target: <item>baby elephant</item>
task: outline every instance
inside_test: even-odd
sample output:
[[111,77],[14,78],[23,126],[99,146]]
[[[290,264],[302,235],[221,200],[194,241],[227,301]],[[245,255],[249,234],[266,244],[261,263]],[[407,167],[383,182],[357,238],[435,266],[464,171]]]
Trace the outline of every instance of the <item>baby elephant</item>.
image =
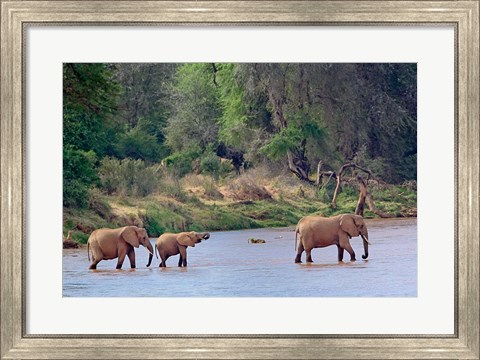
[[166,267],[166,260],[171,256],[181,254],[177,265],[180,267],[182,266],[187,267],[187,259],[186,248],[189,246],[194,247],[195,245],[203,240],[209,239],[210,235],[209,233],[196,233],[198,232],[182,232],[177,234],[167,233],[162,234],[156,241],[156,250],[160,255],[161,260],[160,267]]

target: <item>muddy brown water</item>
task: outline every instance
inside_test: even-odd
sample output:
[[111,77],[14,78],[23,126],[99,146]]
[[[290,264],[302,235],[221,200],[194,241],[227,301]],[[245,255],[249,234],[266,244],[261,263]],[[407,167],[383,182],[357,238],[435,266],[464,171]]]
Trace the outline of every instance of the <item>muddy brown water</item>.
[[[337,246],[312,250],[313,264],[305,264],[305,253],[302,257],[303,264],[294,264],[295,253],[294,244],[295,234],[293,228],[254,229],[234,231],[212,232],[211,238],[187,250],[188,268],[177,268],[178,255],[167,260],[167,268],[158,268],[160,261],[154,257],[151,267],[147,268],[148,252],[142,247],[136,250],[137,269],[129,269],[129,260],[125,260],[122,270],[115,270],[116,260],[101,261],[96,270],[88,270],[87,249],[64,249],[63,254],[63,296],[68,297],[282,297],[413,297],[417,295],[417,219],[383,219],[367,220],[370,237],[369,260],[362,260],[363,249],[361,237],[350,240],[358,260],[351,263],[347,252],[342,263],[337,262]],[[265,244],[248,244],[248,238],[258,238],[266,240]]]

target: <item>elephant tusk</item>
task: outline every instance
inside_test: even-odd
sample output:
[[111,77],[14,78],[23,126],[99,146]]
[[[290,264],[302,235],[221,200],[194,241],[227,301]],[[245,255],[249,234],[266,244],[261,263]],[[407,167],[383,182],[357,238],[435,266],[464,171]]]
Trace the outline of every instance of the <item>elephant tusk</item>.
[[147,247],[146,249],[149,253],[149,254],[153,256],[154,255]]
[[361,235],[362,239],[365,241],[370,245],[371,245],[371,244],[367,238],[363,235]]

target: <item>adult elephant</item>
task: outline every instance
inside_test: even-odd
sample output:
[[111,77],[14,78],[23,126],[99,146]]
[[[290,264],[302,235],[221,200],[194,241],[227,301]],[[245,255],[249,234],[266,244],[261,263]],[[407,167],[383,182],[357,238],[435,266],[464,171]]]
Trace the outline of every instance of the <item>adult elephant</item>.
[[[350,255],[351,261],[355,261],[355,253],[350,244],[350,238],[361,235],[363,240],[364,252],[363,259],[368,259],[368,229],[361,215],[343,214],[327,218],[320,216],[307,216],[302,218],[297,225],[295,234],[296,238],[295,240],[297,252],[295,263],[301,263],[301,255],[305,249],[307,262],[312,262],[311,252],[313,248],[318,248],[336,245],[338,249],[338,260],[342,262],[345,249]],[[297,237],[299,238],[298,247],[297,246]]]
[[150,266],[153,256],[153,248],[151,244],[147,233],[145,229],[134,226],[126,226],[121,228],[113,229],[104,228],[93,231],[88,240],[88,257],[90,261],[90,247],[92,251],[92,262],[89,269],[96,269],[97,264],[102,260],[110,260],[118,257],[116,269],[121,269],[125,256],[129,257],[131,268],[135,268],[135,254],[134,249],[142,245],[147,248],[150,254],[147,266]]
[[182,266],[187,267],[187,255],[186,250],[188,246],[195,247],[195,244],[199,243],[203,240],[208,240],[210,236],[209,232],[199,233],[193,231],[191,232],[183,232],[175,234],[173,233],[164,233],[156,240],[156,251],[157,249],[161,259],[160,267],[166,267],[166,260],[171,256],[181,254],[177,265],[180,267]]

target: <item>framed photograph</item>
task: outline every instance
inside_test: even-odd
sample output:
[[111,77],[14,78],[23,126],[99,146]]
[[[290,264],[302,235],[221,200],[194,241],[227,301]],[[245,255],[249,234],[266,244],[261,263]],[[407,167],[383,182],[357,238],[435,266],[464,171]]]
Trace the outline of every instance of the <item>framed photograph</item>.
[[133,358],[480,358],[479,349],[479,91],[479,1],[247,1],[132,1],[1,1],[1,318],[1,359],[70,358],[80,359]]

